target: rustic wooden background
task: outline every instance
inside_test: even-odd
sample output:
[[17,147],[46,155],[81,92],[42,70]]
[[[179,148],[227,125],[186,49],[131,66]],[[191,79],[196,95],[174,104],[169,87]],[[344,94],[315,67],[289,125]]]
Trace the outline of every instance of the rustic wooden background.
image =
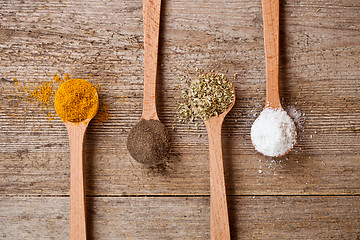
[[[236,104],[223,125],[223,139],[229,211],[233,239],[360,239],[360,54],[360,1],[348,0],[281,0],[281,95],[285,109],[298,111],[299,142],[291,153],[279,159],[271,159],[260,155],[252,147],[249,132],[252,123],[265,103],[265,70],[262,27],[261,0],[163,1],[161,21],[158,98],[158,111],[160,119],[168,127],[172,140],[172,156],[164,168],[149,168],[139,164],[130,157],[125,144],[128,131],[141,117],[143,80],[143,46],[142,1],[122,0],[1,0],[0,5],[0,141],[0,239],[67,239],[69,215],[69,148],[65,125],[57,118],[51,122],[36,104],[20,101],[13,91],[16,77],[20,83],[39,82],[50,79],[52,74],[67,72],[78,77],[91,77],[91,81],[102,85],[101,98],[109,103],[110,119],[103,124],[91,123],[86,139],[87,201],[90,239],[209,239],[209,175],[206,131],[203,125],[198,130],[176,122],[177,89],[179,72],[192,71],[196,68],[207,70],[214,69],[231,77],[236,73],[239,77],[234,81],[237,94]],[[177,131],[171,130],[174,122]]]

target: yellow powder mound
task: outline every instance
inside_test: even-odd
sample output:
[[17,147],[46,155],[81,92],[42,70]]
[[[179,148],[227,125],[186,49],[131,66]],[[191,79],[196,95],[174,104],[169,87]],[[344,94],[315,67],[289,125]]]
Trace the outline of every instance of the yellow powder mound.
[[[25,115],[23,113],[28,111],[21,106],[27,106],[27,104],[36,104],[38,108],[31,107],[33,113],[40,114],[47,117],[50,123],[50,121],[55,119],[54,110],[55,106],[54,98],[56,89],[64,82],[70,80],[70,77],[68,73],[65,73],[63,77],[61,75],[55,74],[52,75],[49,80],[43,81],[39,83],[33,83],[26,81],[21,81],[16,78],[13,78],[13,88],[8,90],[8,95],[6,100],[8,105],[12,107],[12,111],[7,115],[18,118]],[[102,124],[108,120],[110,116],[109,111],[109,107],[108,103],[104,102],[99,102],[99,108],[95,118],[94,122]],[[98,84],[95,84],[96,91],[101,94],[103,87]],[[19,111],[19,113],[14,113],[15,111]]]
[[98,95],[95,87],[89,82],[83,79],[69,79],[61,84],[57,91],[55,95],[55,110],[59,117],[65,122],[74,122],[76,123],[84,121],[84,120],[93,118],[96,114],[98,109]]

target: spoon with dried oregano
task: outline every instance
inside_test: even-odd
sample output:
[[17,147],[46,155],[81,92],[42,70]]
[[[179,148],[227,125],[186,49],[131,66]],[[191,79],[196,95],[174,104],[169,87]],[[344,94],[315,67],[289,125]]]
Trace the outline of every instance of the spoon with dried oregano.
[[133,158],[140,163],[148,165],[156,165],[161,163],[166,159],[169,148],[169,141],[167,132],[165,127],[159,120],[156,109],[156,84],[157,70],[158,50],[159,34],[160,14],[161,0],[156,0],[152,1],[144,0],[143,5],[144,31],[144,85],[143,112],[140,120],[130,131],[127,140],[127,148]]
[[221,132],[223,120],[227,114],[232,108],[235,102],[235,90],[231,81],[222,74],[211,72],[198,75],[191,85],[189,92],[189,96],[191,104],[196,114],[203,119],[207,129],[209,141],[210,179],[210,233],[211,239],[221,239],[223,240],[230,239],[230,232],[227,205],[223,161]]
[[251,130],[251,136],[252,142],[256,150],[266,156],[277,157],[285,155],[292,149],[296,142],[296,127],[293,120],[291,118],[282,107],[281,104],[279,94],[279,0],[263,0],[262,2],[263,10],[264,34],[266,69],[266,104],[265,108],[253,124]]
[[71,79],[62,83],[55,94],[55,109],[57,114],[63,121],[66,125],[69,137],[70,147],[70,234],[69,240],[86,239],[85,195],[84,158],[83,154],[85,133],[90,120],[97,114],[99,102],[98,99],[98,94],[95,87],[89,82],[83,79]]

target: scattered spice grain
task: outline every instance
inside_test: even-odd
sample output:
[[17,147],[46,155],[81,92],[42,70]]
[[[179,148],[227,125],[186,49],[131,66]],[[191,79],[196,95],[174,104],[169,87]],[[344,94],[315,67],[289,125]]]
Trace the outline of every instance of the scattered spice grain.
[[96,118],[94,120],[99,123],[102,124],[108,120],[110,115],[109,114],[108,109],[109,111],[109,105],[106,103],[102,103],[100,104],[99,105],[99,109],[96,115]]
[[[0,81],[4,81],[12,84],[13,87],[8,90],[6,96],[6,105],[10,107],[10,111],[7,115],[17,118],[21,118],[30,112],[45,116],[49,122],[55,119],[55,106],[54,99],[55,93],[60,84],[70,79],[69,73],[65,73],[64,75],[54,74],[50,76],[50,79],[38,83],[36,82],[22,81],[17,78],[10,80],[4,78],[0,78]],[[109,105],[105,103],[99,105],[99,110],[96,118],[96,122],[101,124],[109,119]],[[96,84],[99,93],[101,94],[100,90],[101,86]],[[28,104],[33,104],[37,106],[28,108]],[[0,104],[0,108],[5,107]],[[5,91],[4,87],[1,88]]]
[[33,100],[37,101],[38,102],[42,105],[46,107],[50,104],[50,101],[53,94],[53,84],[51,81],[47,81],[43,83],[40,86],[36,87],[32,90],[27,89],[26,92],[30,93]]

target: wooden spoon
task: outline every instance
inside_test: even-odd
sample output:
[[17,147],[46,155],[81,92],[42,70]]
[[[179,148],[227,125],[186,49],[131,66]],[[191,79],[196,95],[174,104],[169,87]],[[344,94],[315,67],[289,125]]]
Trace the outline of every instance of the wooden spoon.
[[86,200],[85,191],[84,163],[83,153],[85,132],[89,123],[80,123],[77,125],[68,121],[65,125],[66,125],[69,137],[70,147],[70,235],[69,240],[82,239],[86,239],[86,213],[85,204]]
[[144,35],[144,87],[143,108],[143,112],[141,118],[148,120],[150,119],[159,120],[157,113],[156,106],[156,84],[157,72],[158,54],[159,32],[160,18],[161,0],[143,0],[143,13]]
[[230,80],[234,94],[232,105],[223,113],[217,116],[210,117],[208,120],[204,121],[208,133],[209,143],[209,156],[210,178],[210,238],[214,240],[226,240],[230,239],[230,232],[227,202],[225,182],[222,149],[222,142],[221,131],[223,122],[225,117],[233,107],[236,99],[234,86]]
[[[282,107],[280,99],[279,90],[279,0],[262,0],[263,15],[264,35],[265,60],[266,62],[266,101],[265,108],[277,109],[285,112]],[[291,148],[283,154],[277,157],[285,155],[293,149]]]
[[262,3],[263,8],[264,42],[265,50],[266,72],[266,104],[265,108],[282,109],[279,93],[279,0],[263,0]]
[[[140,163],[148,165],[156,165],[162,163],[165,159],[166,152],[168,149],[168,142],[166,129],[160,121],[157,114],[156,103],[156,90],[157,70],[158,54],[159,32],[161,0],[143,0],[144,42],[144,86],[143,109],[142,115],[140,120],[130,131],[127,140],[127,146],[130,153],[133,158]],[[140,129],[146,130],[141,137],[138,134],[142,134],[139,130]],[[154,126],[154,124],[157,126],[157,130],[149,126]],[[150,123],[151,121],[156,121],[156,123]],[[158,141],[165,141],[163,142],[156,142]],[[137,147],[133,148],[135,144]]]
[[70,227],[69,240],[83,240],[87,239],[86,230],[86,206],[85,183],[84,160],[84,143],[85,133],[91,119],[88,119],[84,121],[79,123],[65,122],[69,137],[70,153]]

